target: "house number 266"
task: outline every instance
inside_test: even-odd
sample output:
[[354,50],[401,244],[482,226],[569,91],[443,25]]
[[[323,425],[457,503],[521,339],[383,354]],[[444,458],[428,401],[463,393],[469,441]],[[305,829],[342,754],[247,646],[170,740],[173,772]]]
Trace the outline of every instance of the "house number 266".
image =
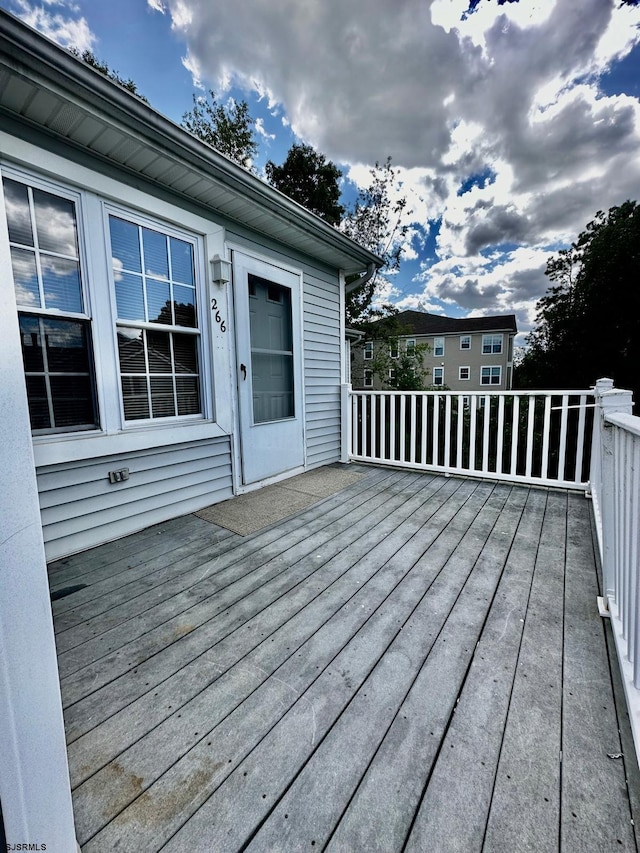
[[226,332],[226,326],[218,308],[217,300],[213,297],[211,300],[211,307],[212,311],[216,311],[214,316],[215,322],[219,324],[221,333]]

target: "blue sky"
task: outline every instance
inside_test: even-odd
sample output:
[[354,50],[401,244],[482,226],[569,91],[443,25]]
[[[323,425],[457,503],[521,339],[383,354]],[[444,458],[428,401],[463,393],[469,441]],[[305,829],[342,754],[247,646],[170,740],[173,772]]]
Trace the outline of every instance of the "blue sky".
[[345,197],[352,198],[358,184],[367,183],[369,165],[390,155],[399,171],[398,194],[408,196],[406,223],[409,228],[400,273],[383,282],[380,297],[404,308],[417,308],[455,316],[516,312],[522,340],[534,320],[535,303],[548,287],[543,268],[549,255],[575,238],[597,211],[640,196],[640,8],[621,7],[613,0],[529,0],[498,6],[495,0],[482,0],[472,15],[465,15],[469,0],[304,0],[234,0],[234,4],[213,0],[0,0],[1,5],[64,46],[87,47],[123,76],[132,78],[154,107],[179,124],[195,93],[211,87],[222,97],[246,98],[257,125],[260,152],[254,167],[260,172],[268,158],[280,163],[293,141],[308,142],[343,168]]

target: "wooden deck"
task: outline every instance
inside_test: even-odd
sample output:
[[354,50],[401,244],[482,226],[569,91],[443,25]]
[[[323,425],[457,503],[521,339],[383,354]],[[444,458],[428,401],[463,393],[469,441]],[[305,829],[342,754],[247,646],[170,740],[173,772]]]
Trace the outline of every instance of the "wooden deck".
[[596,613],[597,586],[589,502],[581,495],[360,466],[367,476],[344,491],[266,531],[243,538],[190,515],[51,565],[52,591],[87,585],[53,602],[78,840],[84,851],[312,851],[564,851],[637,851],[632,815],[635,792],[625,778],[638,770],[617,729],[627,736],[625,713],[614,700],[605,626]]

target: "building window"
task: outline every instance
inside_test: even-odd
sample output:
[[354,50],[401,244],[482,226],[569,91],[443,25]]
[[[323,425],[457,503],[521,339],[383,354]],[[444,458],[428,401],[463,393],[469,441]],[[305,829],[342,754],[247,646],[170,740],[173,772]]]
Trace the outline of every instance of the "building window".
[[395,384],[397,375],[395,369],[389,369],[388,374],[388,379],[390,383]]
[[471,350],[471,335],[464,335],[460,337],[460,350]]
[[444,356],[445,348],[444,337],[434,337],[434,351],[433,353],[434,357],[440,357]]
[[459,380],[463,381],[470,380],[470,366],[459,366]]
[[490,367],[481,367],[481,385],[501,385],[501,366],[492,366]]
[[444,383],[444,368],[440,367],[435,367],[433,373],[433,386],[442,386]]
[[364,347],[363,356],[364,360],[371,360],[373,357],[373,341],[366,341]]
[[406,350],[407,352],[416,350],[415,349],[416,343],[415,339],[407,339],[406,344]]
[[13,277],[17,305],[31,425],[34,432],[55,432],[97,428],[98,418],[92,353],[91,322],[84,295],[76,201],[6,177],[3,182]]
[[364,387],[373,387],[373,370],[364,370],[364,381],[363,383]]
[[398,344],[397,341],[389,346],[389,354],[390,358],[397,359],[399,356]]
[[483,335],[482,342],[482,354],[498,354],[502,353],[503,345],[503,334],[487,335]]
[[117,333],[122,399],[125,421],[133,421],[198,415],[202,413],[200,387],[198,314],[197,310],[194,243],[110,214],[109,224],[117,314]]

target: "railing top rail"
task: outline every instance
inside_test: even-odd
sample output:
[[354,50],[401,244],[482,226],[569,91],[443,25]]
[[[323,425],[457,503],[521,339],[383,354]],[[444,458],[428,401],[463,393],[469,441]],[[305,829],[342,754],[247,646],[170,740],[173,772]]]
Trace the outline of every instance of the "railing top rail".
[[604,418],[605,422],[612,425],[617,426],[634,435],[640,437],[640,417],[626,413],[606,413],[605,411]]
[[418,395],[462,397],[475,396],[479,397],[492,396],[547,396],[551,397],[572,396],[594,396],[594,388],[589,389],[531,390],[513,390],[509,391],[489,389],[485,390],[453,391],[449,390],[437,391],[428,391],[424,390],[416,391],[381,390],[365,389],[352,389],[351,394],[364,395],[384,395],[389,396]]

